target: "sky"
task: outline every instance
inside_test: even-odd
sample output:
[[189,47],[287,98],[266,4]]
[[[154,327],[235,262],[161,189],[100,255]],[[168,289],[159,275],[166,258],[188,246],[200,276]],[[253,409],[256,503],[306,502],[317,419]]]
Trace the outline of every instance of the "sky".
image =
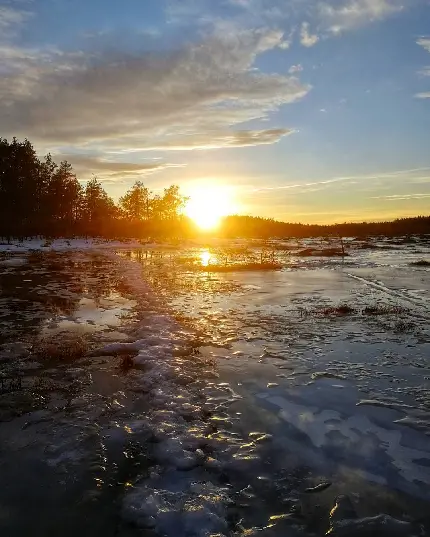
[[291,222],[325,223],[389,219],[430,213],[430,0],[87,0],[0,0],[0,137],[29,138],[40,155],[50,152],[56,160],[68,159],[83,182],[95,175],[116,200],[138,179],[155,192],[171,184],[179,184],[188,195],[209,185],[217,185],[231,199],[234,212],[269,217]]

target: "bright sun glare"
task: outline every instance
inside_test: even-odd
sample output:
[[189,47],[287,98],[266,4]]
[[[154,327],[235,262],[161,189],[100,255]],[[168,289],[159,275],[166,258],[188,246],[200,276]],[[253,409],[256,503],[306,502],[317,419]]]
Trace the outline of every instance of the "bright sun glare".
[[210,185],[206,186],[199,186],[191,190],[190,197],[185,210],[186,215],[190,217],[202,230],[212,230],[217,228],[220,223],[222,217],[234,212],[234,204],[229,189],[219,186]]

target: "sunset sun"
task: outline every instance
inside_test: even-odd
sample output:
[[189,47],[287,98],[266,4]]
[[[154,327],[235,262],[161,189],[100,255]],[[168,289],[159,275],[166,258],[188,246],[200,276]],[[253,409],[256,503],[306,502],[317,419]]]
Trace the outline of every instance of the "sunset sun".
[[218,227],[222,218],[227,215],[235,212],[235,208],[230,191],[226,188],[220,186],[210,185],[194,187],[190,192],[189,200],[185,210],[185,214],[194,221],[197,226],[203,230],[212,230]]

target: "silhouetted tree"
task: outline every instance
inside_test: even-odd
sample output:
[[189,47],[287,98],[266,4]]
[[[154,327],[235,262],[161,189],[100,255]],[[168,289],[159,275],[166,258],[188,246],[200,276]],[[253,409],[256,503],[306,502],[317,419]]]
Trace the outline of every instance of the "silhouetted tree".
[[152,205],[151,194],[149,190],[140,181],[136,181],[134,185],[128,190],[124,196],[120,198],[119,203],[122,210],[126,218],[127,218],[131,221],[138,221],[149,220],[151,216]]
[[77,229],[77,225],[81,216],[82,199],[82,188],[75,175],[71,165],[66,161],[62,161],[60,165],[53,170],[47,186],[47,190],[45,198],[46,210],[48,214],[48,228],[47,235],[56,236],[72,236]]
[[3,235],[7,237],[16,236],[22,238],[29,232],[31,224],[35,218],[36,208],[38,204],[37,199],[40,195],[39,180],[39,162],[31,144],[27,139],[19,143],[15,137],[10,144],[5,139],[0,139],[0,223]]
[[92,236],[108,236],[113,228],[112,221],[117,217],[117,209],[112,199],[107,194],[96,178],[94,178],[87,183],[84,191],[83,206],[83,220],[85,233]]

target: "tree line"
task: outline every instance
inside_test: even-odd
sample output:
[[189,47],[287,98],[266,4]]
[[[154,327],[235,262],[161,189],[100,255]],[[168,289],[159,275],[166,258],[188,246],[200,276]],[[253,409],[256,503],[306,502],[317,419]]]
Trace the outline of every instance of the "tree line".
[[224,237],[229,238],[239,237],[268,239],[273,238],[304,238],[338,236],[343,237],[391,236],[420,235],[430,234],[430,216],[420,216],[409,218],[397,219],[393,221],[376,222],[345,223],[330,225],[326,225],[291,223],[280,222],[273,219],[257,217],[233,215],[225,218],[222,225],[222,233]]
[[[95,177],[84,185],[79,182],[70,163],[63,161],[57,165],[49,154],[40,160],[29,140],[19,141],[15,138],[10,142],[0,137],[0,236],[8,239],[41,236],[49,238],[85,236],[90,237],[155,239],[170,238],[193,238],[199,233],[192,221],[182,214],[187,201],[176,184],[166,188],[162,194],[155,194],[138,181],[115,203]],[[375,235],[395,236],[413,234],[430,234],[430,216],[400,219],[391,222],[365,223],[347,223],[328,226],[287,223],[252,216],[228,216],[223,219],[216,235],[227,238],[262,238],[315,237],[335,235],[361,237]]]
[[120,199],[117,205],[95,177],[83,185],[79,182],[70,163],[63,161],[59,164],[55,163],[49,154],[40,160],[29,140],[19,141],[15,138],[10,142],[0,137],[0,235],[8,239],[41,236],[49,238],[82,236],[121,237],[163,237],[175,235],[180,236],[185,223],[181,213],[187,200],[181,193],[178,186],[173,185],[165,189],[163,195],[154,195],[139,181]]

